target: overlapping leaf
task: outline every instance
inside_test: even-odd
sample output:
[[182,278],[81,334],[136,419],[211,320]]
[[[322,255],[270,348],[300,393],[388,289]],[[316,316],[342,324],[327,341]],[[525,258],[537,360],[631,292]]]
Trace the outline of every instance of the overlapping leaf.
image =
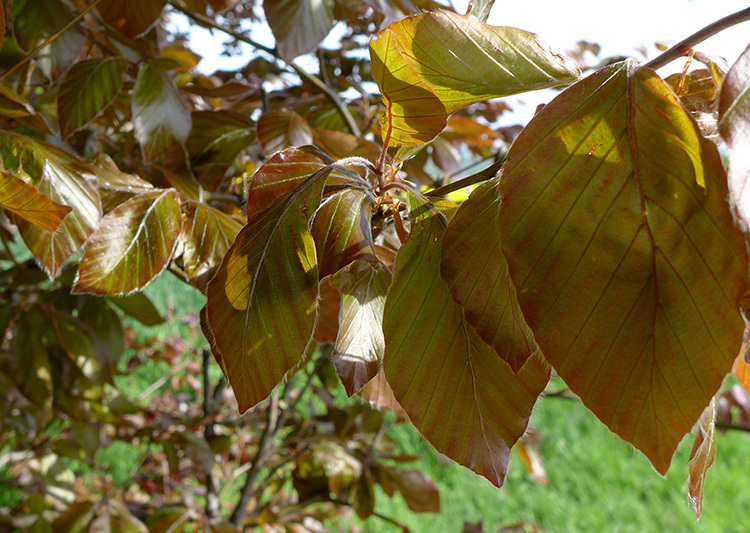
[[100,200],[95,185],[96,177],[89,166],[57,147],[29,138],[3,133],[0,137],[0,156],[4,170],[22,179],[56,203],[72,207],[72,211],[67,215],[54,233],[45,230],[24,221],[19,221],[19,229],[25,242],[38,261],[42,264],[51,278],[55,278],[68,258],[78,251],[96,226],[101,216]]
[[660,473],[666,472],[677,444],[693,425],[729,371],[744,331],[737,307],[745,285],[746,261],[743,235],[735,228],[726,201],[726,179],[716,147],[704,138],[673,92],[653,71],[628,61],[603,69],[570,88],[542,109],[513,143],[499,187],[502,245],[523,313],[543,353],[567,384],[609,428],[644,452]]
[[87,124],[101,113],[109,106],[120,91],[124,82],[124,74],[128,66],[124,59],[117,57],[111,57],[102,59],[90,59],[78,62],[69,70],[60,88],[57,101],[58,107],[58,118],[63,138]]
[[182,231],[182,240],[184,244],[183,260],[185,272],[189,279],[200,288],[204,287],[213,276],[227,251],[242,228],[241,224],[226,214],[204,203],[188,202],[184,205],[186,217],[186,222]]
[[459,305],[452,299],[448,286],[439,275],[439,263],[443,232],[442,226],[434,217],[414,224],[411,235],[398,254],[391,288],[386,301],[384,316],[386,351],[384,366],[386,377],[397,399],[421,433],[441,452],[500,486],[507,470],[510,449],[525,431],[533,405],[548,381],[549,371],[538,356],[530,358],[518,373],[514,374],[489,346],[484,343],[466,321]]
[[294,192],[250,220],[237,237],[207,289],[208,300],[205,314],[213,339],[212,347],[233,388],[242,412],[266,398],[285,374],[299,362],[313,332],[318,291],[318,274],[314,243],[308,227],[308,220],[318,206],[324,181],[333,167],[324,167],[306,178]]
[[244,115],[228,110],[218,110],[216,111],[200,111],[192,114],[193,127],[186,142],[186,146],[192,158],[198,162],[231,163],[240,152],[256,139],[255,123]]
[[748,46],[727,74],[721,89],[719,100],[719,130],[721,135],[727,143],[728,149],[729,177],[729,188],[730,198],[739,217],[745,227],[750,227],[750,46]]
[[315,50],[333,27],[334,19],[334,0],[264,0],[263,5],[267,21],[277,41],[277,48],[282,58],[288,63],[298,56]]
[[55,202],[20,179],[11,174],[4,172],[0,172],[0,206],[5,209],[30,222],[40,228],[50,232],[56,231],[63,219],[73,208]]
[[373,75],[385,100],[386,108],[382,136],[388,145],[412,145],[428,142],[442,131],[450,114],[471,104],[482,100],[560,85],[574,80],[579,74],[577,66],[552,52],[534,34],[514,28],[489,26],[470,15],[459,15],[445,11],[437,11],[407,18],[390,24],[370,45]]
[[269,155],[289,147],[299,147],[311,144],[313,141],[312,130],[304,118],[295,112],[288,109],[279,109],[262,114],[257,123],[257,135],[265,153]]
[[167,0],[103,0],[97,5],[97,9],[104,20],[117,30],[127,37],[132,39],[148,31],[159,18]]
[[333,355],[333,361],[341,380],[350,396],[358,391],[377,374],[380,369],[385,351],[385,344],[382,325],[385,300],[391,280],[391,272],[381,263],[372,263],[359,259],[338,275],[338,283],[341,294],[341,307],[339,317],[339,327]]
[[133,197],[105,215],[89,239],[80,262],[78,278],[72,292],[113,295],[126,294],[142,288],[166,267],[171,257],[181,229],[181,216],[176,191],[169,189],[151,191]]
[[750,394],[750,363],[746,362],[744,355],[742,352],[736,358],[732,369],[732,373],[739,381],[745,390]]
[[108,211],[132,197],[140,193],[152,191],[154,188],[152,184],[133,174],[129,174],[121,171],[108,155],[103,153],[98,153],[92,162],[92,166],[97,175],[99,182],[99,190],[105,211]]
[[35,130],[41,133],[51,135],[52,133],[42,116],[38,114],[31,104],[19,94],[12,86],[0,82],[0,115],[8,117],[16,118],[21,122]]
[[712,398],[710,404],[705,408],[698,421],[695,440],[688,463],[688,491],[689,497],[695,508],[697,517],[701,516],[704,491],[704,485],[707,472],[714,462],[716,457],[716,435],[714,423],[717,411],[715,398]]
[[525,321],[516,297],[516,290],[508,275],[508,267],[503,255],[498,216],[500,205],[496,190],[500,178],[498,177],[482,185],[474,191],[469,199],[462,204],[448,226],[443,242],[441,274],[448,285],[452,295],[465,311],[467,321],[475,327],[481,338],[495,350],[510,366],[513,371],[518,371],[537,349],[532,333]]
[[136,139],[140,144],[147,159],[153,159],[171,148],[187,139],[191,129],[191,115],[184,105],[172,81],[165,71],[158,66],[146,63],[140,68],[133,91],[132,113]]

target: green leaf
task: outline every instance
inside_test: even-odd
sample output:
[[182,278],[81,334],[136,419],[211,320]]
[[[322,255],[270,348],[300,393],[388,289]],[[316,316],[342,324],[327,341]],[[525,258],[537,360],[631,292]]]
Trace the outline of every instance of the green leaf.
[[645,453],[659,472],[666,473],[677,444],[693,425],[730,370],[742,338],[743,328],[737,305],[744,290],[747,268],[743,236],[734,226],[727,202],[726,178],[716,146],[705,138],[673,92],[653,71],[629,61],[608,67],[577,83],[544,107],[521,133],[510,149],[499,189],[503,249],[523,313],[546,359],[577,395],[613,431]]
[[0,167],[25,181],[56,203],[72,207],[72,211],[67,215],[53,234],[21,219],[18,224],[21,235],[29,248],[51,278],[55,278],[66,261],[79,250],[98,223],[101,216],[100,200],[95,185],[97,178],[90,167],[58,147],[25,137],[8,134],[0,134]]
[[104,20],[115,29],[130,39],[136,38],[149,30],[160,17],[167,0],[103,0],[97,5],[97,9]]
[[304,118],[295,112],[287,109],[279,109],[262,114],[257,123],[257,134],[265,155],[270,155],[280,150],[291,147],[299,147],[312,144],[313,140],[312,130]]
[[391,272],[381,263],[372,263],[362,260],[358,260],[337,275],[339,288],[341,293],[341,306],[339,316],[339,327],[333,355],[333,362],[349,396],[357,392],[375,376],[380,369],[385,351],[385,341],[383,335],[383,311],[387,292],[391,282]]
[[729,176],[729,187],[730,199],[738,216],[745,228],[750,227],[750,162],[750,95],[750,46],[747,47],[727,74],[721,89],[719,97],[719,131],[727,144]]
[[111,57],[102,59],[91,59],[78,62],[70,69],[60,87],[57,100],[58,108],[58,117],[62,137],[65,138],[73,132],[84,126],[97,117],[108,107],[119,93],[124,83],[124,75],[127,69],[127,64],[124,59],[117,57]]
[[141,289],[168,265],[180,233],[182,220],[176,192],[170,189],[143,193],[125,202],[105,215],[89,239],[80,262],[79,272],[73,292],[112,295],[126,294]]
[[531,357],[518,373],[514,374],[489,346],[484,343],[465,320],[461,309],[450,295],[448,287],[439,275],[439,260],[444,229],[436,217],[430,217],[413,223],[411,234],[398,253],[392,284],[386,300],[383,325],[386,345],[384,368],[387,379],[397,399],[419,431],[442,453],[486,478],[497,486],[502,485],[507,470],[510,449],[525,431],[534,403],[549,379],[549,371],[539,357]]
[[264,0],[263,5],[267,21],[276,39],[278,52],[285,62],[289,63],[298,56],[314,51],[320,44],[332,28],[334,21],[334,0]]
[[295,191],[249,221],[239,234],[207,289],[207,320],[213,339],[214,353],[234,390],[241,413],[267,397],[288,371],[300,361],[313,331],[318,291],[318,272],[313,241],[308,228],[308,220],[318,207],[325,178],[330,174],[332,167],[327,166],[308,176]]
[[146,63],[140,68],[133,91],[132,115],[136,138],[141,145],[146,158],[151,160],[187,139],[191,129],[191,116],[181,99],[176,87],[166,72],[157,66]]
[[71,207],[59,204],[13,175],[5,172],[0,172],[0,206],[16,215],[49,232],[55,232],[66,215],[72,211]]
[[396,21],[379,33],[377,38],[370,43],[373,77],[380,89],[386,105],[382,136],[386,145],[411,145],[429,142],[442,131],[450,114],[469,105],[486,99],[507,96],[523,92],[557,86],[574,81],[581,73],[571,61],[551,52],[535,34],[514,28],[489,26],[470,15],[460,15],[446,11],[435,11]]
[[374,260],[375,256],[370,220],[373,198],[369,193],[361,190],[348,189],[327,197],[316,213],[312,223],[311,231],[316,245],[320,277],[322,278],[335,273],[347,265],[360,258]]
[[475,327],[481,338],[495,350],[500,357],[508,363],[513,371],[517,372],[537,349],[532,332],[526,323],[516,297],[516,290],[508,275],[508,267],[503,255],[498,216],[500,203],[495,191],[501,178],[497,177],[479,186],[461,206],[451,220],[444,238],[441,265],[441,274],[448,285],[452,295],[465,311],[466,320]]
[[228,215],[206,204],[194,202],[187,202],[183,204],[186,217],[186,222],[183,227],[181,238],[184,244],[183,260],[185,272],[191,282],[199,288],[205,287],[215,274],[223,258],[239,232],[242,228],[242,224]]
[[192,120],[193,126],[186,142],[186,147],[192,158],[197,163],[231,163],[237,155],[256,139],[255,123],[249,118],[239,113],[227,110],[219,110],[215,111],[200,111],[192,113]]
[[701,516],[704,492],[704,485],[708,469],[713,465],[717,454],[716,445],[715,419],[717,411],[717,405],[716,398],[712,398],[710,404],[705,408],[698,421],[694,443],[688,463],[688,488],[689,498],[695,507],[697,519]]
[[142,324],[146,326],[152,326],[164,323],[165,321],[149,298],[143,292],[138,292],[123,296],[109,298],[109,301],[121,309],[127,315],[137,320]]

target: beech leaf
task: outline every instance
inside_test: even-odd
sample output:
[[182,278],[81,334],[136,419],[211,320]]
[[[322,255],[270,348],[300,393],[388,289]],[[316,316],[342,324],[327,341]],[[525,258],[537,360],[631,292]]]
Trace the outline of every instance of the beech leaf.
[[312,144],[313,140],[312,130],[304,118],[295,112],[287,109],[279,109],[262,114],[257,123],[257,135],[265,154],[270,155],[280,150],[291,147],[297,147]]
[[199,111],[192,114],[192,128],[186,143],[187,150],[196,162],[231,163],[239,153],[254,141],[256,137],[255,124],[251,119],[239,113],[227,110],[218,110],[216,111]]
[[279,54],[285,62],[289,63],[298,56],[314,51],[320,44],[332,28],[334,21],[334,0],[264,0],[263,5],[267,21],[276,39]]
[[226,254],[215,276],[208,286],[206,316],[215,355],[234,390],[241,413],[267,397],[288,371],[300,361],[313,332],[318,292],[318,273],[314,244],[307,222],[319,204],[325,179],[333,168],[327,165],[311,175],[292,193],[249,221]]
[[[746,362],[745,357],[745,350],[741,350],[734,362],[732,370],[732,374],[737,378],[745,390],[750,394],[750,363]],[[743,348],[746,349],[747,345],[743,343]]]
[[370,43],[373,77],[380,89],[386,105],[382,136],[386,145],[413,145],[429,142],[442,131],[450,114],[469,105],[483,100],[561,85],[574,80],[581,74],[573,62],[551,52],[535,34],[514,28],[489,26],[472,15],[460,15],[446,11],[433,11],[393,22]]
[[516,375],[490,346],[486,345],[466,321],[459,305],[452,299],[448,286],[439,275],[439,260],[444,229],[436,217],[413,223],[411,234],[398,253],[391,287],[386,300],[383,325],[386,345],[384,368],[387,379],[397,399],[419,431],[442,453],[501,487],[507,471],[510,449],[525,432],[534,403],[549,379],[549,370],[538,356],[531,357]]
[[678,443],[694,424],[727,375],[742,339],[743,327],[738,308],[744,289],[747,266],[743,234],[735,228],[727,202],[726,178],[716,146],[702,136],[696,124],[674,93],[653,71],[629,61],[605,68],[572,86],[544,107],[521,133],[510,149],[499,187],[502,246],[523,313],[545,357],[578,397],[612,430],[644,453],[660,473],[665,474]]
[[698,420],[695,440],[688,463],[688,490],[689,498],[695,507],[697,519],[701,516],[704,491],[704,485],[707,472],[714,462],[716,457],[716,443],[715,420],[717,411],[715,398],[712,398],[710,403],[705,409]]
[[727,144],[728,159],[729,189],[730,199],[739,218],[746,229],[750,226],[750,152],[748,148],[750,144],[750,46],[748,46],[728,72],[724,80],[719,97],[719,131]]
[[130,39],[136,38],[149,30],[159,18],[168,0],[103,0],[97,5],[97,9],[105,21],[118,31]]
[[171,257],[180,233],[182,220],[176,192],[172,189],[164,190],[159,189],[140,194],[126,201],[105,215],[89,239],[79,267],[79,272],[73,292],[109,295],[122,295],[141,289],[166,267]]
[[72,211],[71,207],[59,204],[55,202],[20,179],[6,172],[0,172],[0,206],[18,216],[47,231],[52,232],[56,231],[66,215]]

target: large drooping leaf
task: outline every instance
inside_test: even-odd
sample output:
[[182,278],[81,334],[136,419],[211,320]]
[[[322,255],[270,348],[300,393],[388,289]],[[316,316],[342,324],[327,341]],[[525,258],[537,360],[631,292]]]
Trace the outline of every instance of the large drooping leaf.
[[418,429],[438,450],[499,486],[503,483],[508,464],[510,449],[525,431],[534,403],[548,381],[549,372],[539,356],[531,357],[516,375],[489,345],[485,344],[465,319],[462,310],[452,297],[439,272],[441,247],[444,229],[434,216],[414,224],[411,234],[398,253],[392,284],[386,300],[383,325],[386,345],[384,368],[387,379],[397,399]]
[[18,224],[21,235],[34,256],[43,266],[51,278],[55,278],[68,258],[78,251],[96,226],[101,216],[101,205],[95,184],[97,179],[90,167],[58,147],[25,137],[8,134],[0,134],[0,165],[2,169],[22,179],[56,203],[71,207],[72,211],[66,216],[55,232],[50,232],[22,220]]
[[289,63],[298,56],[315,50],[333,27],[334,19],[333,13],[335,1],[331,0],[264,0],[263,5],[267,21],[276,39],[278,51],[283,60]]
[[58,107],[58,118],[63,139],[95,118],[109,106],[120,91],[124,82],[124,77],[127,67],[126,61],[118,57],[112,57],[101,59],[90,59],[78,62],[69,70],[60,88],[57,101]]
[[173,82],[164,70],[155,65],[145,63],[140,68],[133,91],[132,112],[136,138],[140,144],[147,159],[153,159],[171,148],[187,139],[191,129],[191,116],[181,99]]
[[79,268],[79,273],[73,292],[112,295],[126,294],[142,288],[166,267],[171,257],[179,235],[182,221],[176,192],[170,189],[142,193],[128,200],[104,216],[88,241]]
[[0,172],[0,206],[18,216],[47,231],[52,232],[56,231],[63,219],[73,208],[55,202],[20,179],[9,173]]
[[510,366],[513,371],[518,371],[537,349],[532,333],[525,321],[516,297],[516,290],[509,277],[507,264],[503,256],[498,216],[500,201],[495,192],[500,178],[497,177],[482,185],[474,191],[468,200],[463,203],[451,220],[443,240],[441,274],[449,286],[452,295],[465,311],[467,321],[475,327],[481,338],[495,350]]
[[314,243],[308,227],[308,220],[318,206],[325,179],[332,169],[329,165],[309,175],[295,191],[249,221],[239,234],[224,258],[215,277],[208,285],[206,315],[215,355],[234,390],[241,413],[267,397],[288,371],[300,361],[313,331],[318,291],[318,274]]
[[97,5],[97,9],[105,21],[128,38],[132,39],[148,31],[159,18],[167,0],[103,0]]
[[337,275],[341,299],[338,334],[333,355],[333,361],[341,380],[350,396],[358,391],[377,374],[380,369],[385,351],[385,344],[382,325],[385,300],[391,281],[391,272],[380,262],[373,263],[363,260],[358,260]]
[[730,198],[737,213],[745,228],[750,227],[750,46],[747,47],[725,77],[719,97],[719,130],[721,135],[727,143],[728,151],[729,181],[729,188]]
[[566,90],[538,113],[512,145],[499,187],[502,245],[523,313],[544,355],[570,387],[609,428],[644,452],[660,473],[667,470],[677,444],[694,424],[729,370],[742,340],[743,327],[737,306],[745,285],[746,263],[744,238],[734,225],[726,200],[726,178],[716,146],[701,135],[696,124],[667,85],[651,70],[628,61],[605,68]]
[[185,273],[194,285],[200,288],[204,287],[213,276],[227,251],[242,228],[242,224],[228,215],[206,204],[191,201],[183,204],[186,216],[186,222],[183,227],[181,238],[184,244],[183,260]]
[[378,84],[386,105],[382,136],[387,145],[411,145],[429,142],[442,131],[450,114],[471,104],[487,99],[561,85],[573,81],[579,74],[578,68],[570,61],[551,52],[535,34],[514,28],[490,26],[471,15],[460,15],[445,11],[435,11],[396,21],[379,33],[377,38],[370,43],[373,77]]
[[231,163],[240,152],[256,139],[255,122],[243,114],[227,110],[218,110],[216,111],[200,111],[192,113],[192,120],[193,126],[186,142],[187,149],[191,156],[196,162]]
[[288,109],[279,109],[262,114],[257,123],[257,135],[266,155],[270,155],[280,150],[291,147],[299,147],[312,144],[313,140],[312,130],[304,118],[295,112]]
[[374,259],[373,240],[370,225],[370,219],[373,200],[371,195],[364,191],[353,189],[347,189],[329,197],[322,203],[313,220],[311,231],[316,244],[320,278],[331,275],[358,258]]
[[689,498],[695,507],[697,518],[701,516],[704,491],[704,484],[708,469],[713,465],[716,457],[716,444],[715,419],[717,410],[716,399],[712,398],[710,404],[705,408],[698,421],[694,443],[688,463],[688,490]]

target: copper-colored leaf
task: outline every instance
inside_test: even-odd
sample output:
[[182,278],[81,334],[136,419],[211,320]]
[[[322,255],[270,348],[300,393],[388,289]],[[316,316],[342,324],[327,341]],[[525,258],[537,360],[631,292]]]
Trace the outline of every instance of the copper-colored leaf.
[[535,34],[514,28],[490,26],[471,15],[460,15],[446,11],[435,11],[396,21],[380,32],[370,45],[373,75],[383,95],[386,107],[382,134],[385,144],[411,145],[429,142],[442,131],[450,114],[471,104],[487,99],[555,86],[570,82],[579,76],[578,68],[571,62],[551,52]]
[[659,472],[666,473],[679,440],[689,431],[729,371],[742,338],[743,325],[737,306],[744,289],[747,267],[743,235],[735,228],[726,200],[726,179],[717,148],[702,136],[696,124],[667,85],[651,70],[627,61],[601,70],[571,87],[545,106],[532,120],[511,147],[499,187],[502,245],[523,313],[543,353],[574,393],[613,431],[645,453]]
[[78,277],[73,292],[113,295],[125,294],[141,289],[166,267],[171,257],[179,235],[182,221],[176,191],[169,189],[143,193],[128,200],[104,216],[88,241],[80,264]]
[[701,515],[704,491],[704,484],[707,471],[714,463],[716,456],[716,438],[714,421],[716,414],[716,399],[712,398],[710,403],[705,409],[698,420],[696,437],[694,443],[688,463],[688,491],[689,497],[695,508],[697,518]]
[[[744,354],[745,354],[744,350],[741,350],[734,362],[732,370],[732,374],[738,379],[745,390],[750,394],[750,363],[746,362]],[[746,348],[746,344],[743,344],[743,348]]]
[[56,231],[66,215],[73,209],[68,206],[58,204],[23,181],[11,174],[4,172],[0,172],[0,206],[5,209],[47,231],[52,232]]
[[386,378],[384,371],[382,369],[357,393],[361,398],[376,407],[396,413],[401,418],[405,419],[407,415],[396,399],[390,386]]
[[167,0],[103,0],[97,5],[97,9],[104,20],[113,27],[127,37],[131,39],[143,34],[151,28],[159,18]]
[[338,322],[341,300],[341,292],[331,283],[330,278],[323,278],[319,285],[319,290],[316,315],[317,315],[313,338],[320,343],[334,343],[338,335]]
[[282,58],[288,63],[300,55],[314,51],[333,27],[334,19],[333,15],[334,5],[334,0],[264,0],[263,5],[267,21],[276,39],[278,51]]
[[242,114],[228,110],[223,109],[214,111],[199,111],[192,114],[192,129],[186,143],[187,150],[196,162],[231,163],[240,152],[256,139],[255,122]]
[[413,470],[402,469],[394,467],[382,465],[378,465],[377,472],[379,476],[384,476],[403,497],[409,509],[414,512],[430,512],[439,513],[441,509],[440,502],[440,495],[437,487],[431,478],[424,473]]
[[550,371],[538,356],[531,357],[517,374],[513,373],[505,362],[500,359],[491,347],[485,344],[466,321],[460,307],[452,298],[447,285],[440,276],[438,267],[444,228],[433,216],[422,222],[415,222],[410,236],[398,253],[392,284],[386,302],[384,316],[386,351],[384,366],[386,377],[397,399],[421,433],[442,453],[473,470],[498,486],[502,485],[507,470],[510,449],[525,431],[533,405],[548,381]]
[[291,147],[299,147],[311,144],[313,141],[312,130],[304,118],[295,112],[288,109],[279,109],[262,114],[257,123],[257,135],[266,155],[270,155],[280,150]]
[[495,191],[499,181],[499,177],[479,186],[461,206],[450,222],[443,243],[441,266],[441,274],[450,287],[451,294],[464,310],[469,323],[475,327],[481,338],[495,350],[502,359],[506,361],[515,373],[537,349],[532,332],[526,324],[516,296],[516,290],[508,275],[508,267],[503,255],[498,216],[500,203]]
[[152,184],[135,175],[122,172],[108,155],[104,153],[97,153],[92,162],[92,166],[97,175],[98,179],[99,190],[104,210],[108,211],[132,197],[140,193],[152,191],[154,188]]

